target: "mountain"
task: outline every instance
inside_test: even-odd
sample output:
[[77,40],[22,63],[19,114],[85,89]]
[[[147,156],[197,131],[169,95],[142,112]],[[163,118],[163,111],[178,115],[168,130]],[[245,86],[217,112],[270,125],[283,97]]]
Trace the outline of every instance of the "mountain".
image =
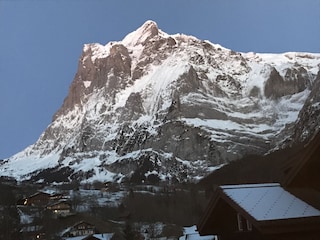
[[77,72],[62,106],[54,115],[52,122],[39,138],[37,142],[1,163],[0,175],[14,177],[18,180],[47,181],[53,182],[77,180],[94,181],[133,181],[133,182],[166,180],[181,181],[198,180],[220,166],[250,154],[262,155],[312,136],[313,132],[319,128],[318,124],[320,100],[318,95],[320,80],[319,74],[320,54],[290,52],[281,54],[266,54],[234,52],[219,45],[182,34],[169,35],[159,29],[155,22],[147,21],[139,28],[125,37],[122,41],[110,42],[104,46],[96,43],[84,45]]

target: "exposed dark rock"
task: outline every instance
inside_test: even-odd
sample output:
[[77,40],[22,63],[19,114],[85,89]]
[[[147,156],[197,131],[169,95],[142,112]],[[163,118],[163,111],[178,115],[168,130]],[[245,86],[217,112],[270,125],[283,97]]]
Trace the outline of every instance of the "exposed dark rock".
[[170,120],[175,119],[179,117],[181,117],[181,105],[179,93],[177,91],[175,92],[174,92],[171,104],[168,110],[168,112],[166,116],[165,120]]
[[191,66],[188,72],[182,75],[181,76],[178,80],[179,90],[180,93],[181,91],[181,94],[185,94],[189,92],[196,91],[200,88],[201,82],[195,69]]
[[306,72],[307,71],[303,68],[298,69],[300,70],[294,69],[288,69],[286,73],[284,78],[283,79],[275,68],[272,68],[270,75],[265,85],[264,93],[267,98],[276,99],[277,99],[283,96],[290,95],[300,92],[306,89],[308,84],[308,80]]
[[131,93],[126,102],[124,109],[124,116],[125,120],[135,120],[139,118],[144,112],[143,106],[142,105],[142,101],[140,93]]
[[292,137],[292,141],[291,144],[298,142],[306,141],[313,137],[320,129],[320,93],[319,95],[320,89],[320,71],[319,71],[316,79],[312,87],[312,90],[302,109],[299,114],[298,119],[294,127],[294,133]]
[[[109,56],[105,58],[99,58],[92,62],[92,54],[93,54],[90,44],[87,50],[83,52],[78,65],[78,70],[74,79],[70,86],[68,95],[65,99],[61,108],[56,113],[53,118],[54,121],[59,115],[65,114],[76,106],[81,107],[86,100],[86,95],[89,95],[93,89],[100,89],[105,87],[109,93],[123,88],[130,84],[128,80],[131,76],[131,60],[127,48],[120,44],[116,44],[111,47]],[[84,82],[90,82],[90,86],[86,87]]]
[[216,79],[216,82],[223,82],[224,86],[233,91],[237,94],[234,95],[237,95],[241,93],[242,88],[241,84],[232,77],[233,76],[227,75],[218,75]]
[[256,86],[254,86],[250,91],[249,96],[254,97],[260,97],[261,96],[261,92],[260,88],[259,88]]

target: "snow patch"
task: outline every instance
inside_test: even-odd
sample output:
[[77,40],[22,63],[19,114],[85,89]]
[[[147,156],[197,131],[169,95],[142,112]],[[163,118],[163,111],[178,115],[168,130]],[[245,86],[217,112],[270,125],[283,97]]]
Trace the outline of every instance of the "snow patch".
[[85,87],[85,88],[89,88],[91,84],[91,81],[84,81],[83,83]]
[[212,235],[204,236],[200,236],[197,230],[196,226],[192,226],[188,227],[184,227],[184,235],[179,238],[179,240],[186,240],[184,239],[193,240],[215,240],[216,238],[216,236]]

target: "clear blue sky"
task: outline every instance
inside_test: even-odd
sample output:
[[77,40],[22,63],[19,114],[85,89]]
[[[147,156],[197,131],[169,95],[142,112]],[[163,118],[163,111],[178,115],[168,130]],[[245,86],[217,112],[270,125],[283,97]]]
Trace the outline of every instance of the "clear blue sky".
[[112,40],[120,40],[128,33],[136,29],[148,19],[156,21],[160,29],[170,34],[183,33],[193,35],[201,39],[206,39],[236,51],[273,52],[299,51],[320,52],[320,0],[160,0],[108,0],[0,0],[0,135],[0,159],[8,157],[22,150],[27,146],[34,143],[51,121],[53,114],[58,110],[67,94],[69,86],[77,70],[78,59],[82,51],[83,44],[94,42],[105,44]]

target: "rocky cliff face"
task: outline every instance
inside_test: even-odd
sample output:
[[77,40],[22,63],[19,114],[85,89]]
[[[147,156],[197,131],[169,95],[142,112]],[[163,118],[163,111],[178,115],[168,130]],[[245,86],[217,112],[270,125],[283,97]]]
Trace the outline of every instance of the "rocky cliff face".
[[[181,34],[169,35],[161,31],[155,22],[148,21],[139,28],[126,36],[122,41],[109,43],[105,46],[98,44],[86,44],[80,57],[78,69],[67,96],[62,106],[54,116],[52,122],[35,144],[7,160],[1,165],[0,174],[16,177],[21,180],[36,176],[45,169],[52,169],[56,172],[68,170],[67,179],[108,180],[115,181],[128,180],[137,181],[153,179],[174,179],[180,181],[199,179],[220,165],[233,161],[247,154],[263,154],[282,145],[285,139],[298,139],[310,134],[306,128],[318,128],[317,122],[310,120],[317,115],[319,100],[316,93],[320,83],[319,74],[320,55],[303,53],[268,54],[238,53],[214,44]],[[296,124],[306,127],[295,128]]]
[[296,142],[308,141],[309,140],[316,135],[320,128],[320,94],[319,96],[320,88],[320,72],[319,70],[317,77],[312,85],[311,91],[305,103],[298,116],[297,120],[293,126],[293,133],[292,137],[289,142],[289,144]]

